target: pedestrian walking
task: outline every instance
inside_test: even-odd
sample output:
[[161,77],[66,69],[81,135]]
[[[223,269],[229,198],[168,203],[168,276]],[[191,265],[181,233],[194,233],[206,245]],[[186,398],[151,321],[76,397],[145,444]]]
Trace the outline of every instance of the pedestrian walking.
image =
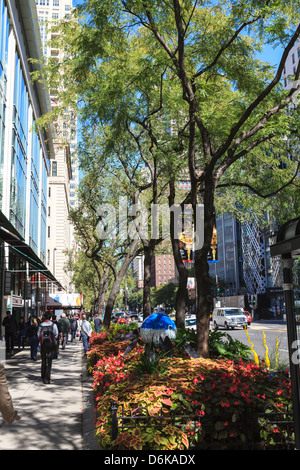
[[21,419],[17,412],[14,408],[10,392],[9,391],[7,383],[5,369],[4,365],[0,363],[0,411],[4,421],[8,424],[12,424],[15,421]]
[[102,323],[101,319],[97,313],[95,316],[94,323],[95,331],[96,333],[100,333],[101,329],[101,325]]
[[68,337],[68,335],[70,328],[70,323],[68,319],[66,318],[66,314],[64,313],[63,312],[59,320],[58,321],[60,331],[60,335],[62,343],[62,350],[64,350],[66,346]]
[[38,330],[38,336],[41,346],[41,357],[42,361],[41,368],[41,376],[44,384],[50,384],[53,353],[55,349],[57,344],[58,332],[57,326],[51,320],[51,314],[46,312],[45,316],[45,320],[39,325]]
[[58,358],[59,350],[59,342],[60,330],[56,315],[52,315],[51,321],[57,326],[58,332],[58,336],[55,350],[53,352],[53,356],[52,354],[53,359],[57,359]]
[[77,328],[78,327],[77,322],[76,316],[77,315],[73,314],[69,321],[70,322],[71,336],[71,343],[76,338],[76,334]]
[[21,349],[21,348],[24,349],[25,345],[25,340],[27,328],[27,326],[25,322],[24,317],[20,317],[20,320],[18,326],[18,348]]
[[11,354],[12,355],[14,351],[15,340],[17,335],[18,327],[17,321],[14,315],[9,311],[6,311],[6,316],[3,320],[2,324],[5,328],[6,355],[7,353],[7,355]]
[[29,318],[29,325],[27,329],[26,336],[28,340],[30,347],[30,352],[32,361],[33,360],[37,360],[37,354],[39,341],[37,333],[38,333],[38,324],[37,319],[34,315]]
[[89,344],[89,339],[93,331],[92,327],[89,321],[87,321],[86,316],[84,313],[82,316],[81,331],[81,333],[84,351],[84,357],[86,357]]

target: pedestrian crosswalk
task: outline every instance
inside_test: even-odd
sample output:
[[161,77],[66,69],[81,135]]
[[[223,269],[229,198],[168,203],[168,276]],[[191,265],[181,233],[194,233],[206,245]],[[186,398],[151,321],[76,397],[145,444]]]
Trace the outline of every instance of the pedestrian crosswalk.
[[271,330],[274,332],[286,332],[286,325],[270,324],[262,323],[264,324],[252,324],[250,327],[251,330],[255,330],[262,331]]

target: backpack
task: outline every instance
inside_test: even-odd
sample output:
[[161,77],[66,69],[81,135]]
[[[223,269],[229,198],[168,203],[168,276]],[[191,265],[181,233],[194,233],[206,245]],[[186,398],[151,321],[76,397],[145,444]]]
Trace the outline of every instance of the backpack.
[[76,331],[77,327],[77,323],[76,319],[72,318],[68,321],[70,321],[70,326],[72,331]]
[[53,322],[51,325],[43,326],[41,326],[41,329],[40,342],[44,350],[49,352],[55,349],[56,345],[56,343],[53,331]]

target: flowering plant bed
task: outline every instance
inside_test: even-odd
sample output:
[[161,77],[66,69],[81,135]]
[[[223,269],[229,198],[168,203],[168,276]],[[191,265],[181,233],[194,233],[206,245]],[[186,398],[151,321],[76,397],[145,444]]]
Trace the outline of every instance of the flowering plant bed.
[[[220,448],[230,448],[231,444],[237,448],[250,438],[252,442],[264,442],[268,447],[291,438],[291,434],[287,437],[285,428],[270,423],[267,417],[257,419],[249,424],[247,437],[239,425],[246,406],[248,416],[264,412],[266,405],[269,410],[285,413],[291,409],[291,399],[290,380],[283,374],[271,375],[268,370],[249,361],[221,359],[196,359],[176,357],[163,357],[160,361],[162,367],[151,374],[142,373],[141,368],[144,346],[140,345],[123,358],[123,354],[129,342],[124,341],[118,342],[116,335],[112,338],[111,333],[106,332],[94,336],[88,356],[88,366],[93,368],[93,387],[97,404],[96,434],[102,449],[108,449],[113,447],[139,450],[143,449],[162,450],[197,448],[207,448],[212,440]],[[121,429],[116,439],[112,442],[112,414],[111,409],[114,402],[123,416],[131,417],[139,407],[141,413],[151,417],[160,414],[161,428],[153,426],[128,426]],[[190,421],[184,424],[174,425],[167,419],[175,409],[191,417]]]

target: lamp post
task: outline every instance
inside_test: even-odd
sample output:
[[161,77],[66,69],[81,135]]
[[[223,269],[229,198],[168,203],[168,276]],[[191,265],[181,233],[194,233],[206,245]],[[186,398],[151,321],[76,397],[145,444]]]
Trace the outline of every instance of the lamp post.
[[289,355],[290,372],[292,393],[293,411],[295,430],[296,449],[300,451],[300,385],[299,366],[299,362],[294,359],[296,357],[298,348],[298,340],[295,315],[294,314],[294,289],[292,281],[292,274],[293,260],[290,256],[286,258],[282,257],[283,279],[283,285],[287,323],[287,331]]
[[299,344],[294,307],[294,293],[292,269],[293,265],[293,257],[300,255],[300,217],[290,221],[283,225],[279,230],[277,234],[276,243],[270,247],[271,256],[281,256],[283,272],[283,285],[286,313],[290,371],[292,394],[293,413],[295,430],[295,446],[296,450],[300,450],[300,376],[299,361],[297,357],[298,344]]

